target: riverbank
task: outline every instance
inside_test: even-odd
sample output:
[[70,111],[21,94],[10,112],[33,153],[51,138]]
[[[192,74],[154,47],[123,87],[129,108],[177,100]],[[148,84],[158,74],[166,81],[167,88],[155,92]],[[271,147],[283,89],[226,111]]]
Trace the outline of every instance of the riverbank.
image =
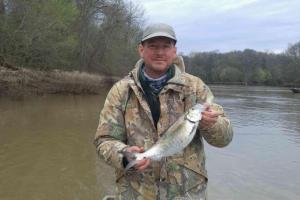
[[110,77],[76,71],[67,71],[55,70],[47,71],[35,70],[24,68],[13,67],[5,66],[0,66],[0,96],[22,96],[33,95],[56,94],[99,94],[102,88],[107,85],[110,85],[119,79],[116,77]]

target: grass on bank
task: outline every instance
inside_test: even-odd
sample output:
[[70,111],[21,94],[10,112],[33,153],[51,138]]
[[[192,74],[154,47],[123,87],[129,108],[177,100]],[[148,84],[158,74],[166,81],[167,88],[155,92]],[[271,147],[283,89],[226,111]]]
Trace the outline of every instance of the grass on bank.
[[111,84],[118,79],[115,77],[110,77],[76,71],[65,71],[57,70],[47,71],[33,70],[26,68],[20,68],[5,66],[0,66],[0,96],[14,96],[31,95],[35,94],[39,95],[48,94],[99,94],[101,90],[106,85]]

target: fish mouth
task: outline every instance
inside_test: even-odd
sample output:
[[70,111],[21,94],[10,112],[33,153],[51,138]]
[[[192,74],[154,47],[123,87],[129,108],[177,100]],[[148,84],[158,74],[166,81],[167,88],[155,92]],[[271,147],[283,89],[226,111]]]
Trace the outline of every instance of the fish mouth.
[[204,111],[205,110],[205,106],[201,104],[198,103],[196,104],[191,108],[194,110],[200,110]]

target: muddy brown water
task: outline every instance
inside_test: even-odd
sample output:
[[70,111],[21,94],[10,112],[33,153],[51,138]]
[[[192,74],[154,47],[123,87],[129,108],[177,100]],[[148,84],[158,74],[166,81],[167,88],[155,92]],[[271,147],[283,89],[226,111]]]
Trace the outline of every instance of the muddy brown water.
[[[98,124],[99,112],[103,105],[108,88],[104,88],[102,95],[92,96],[63,96],[56,95],[28,97],[22,99],[0,98],[0,199],[7,200],[60,200],[79,200],[84,199],[95,200],[102,199],[105,194],[113,194],[114,188],[114,179],[113,170],[97,158],[93,142],[93,138]],[[208,195],[210,199],[235,200],[261,199],[266,200],[293,200],[299,198],[300,194],[300,94],[294,94],[286,88],[229,86],[210,86],[216,97],[215,101],[223,105],[234,126],[235,133],[233,142],[227,147],[219,149],[206,144],[207,165],[209,178],[209,184]]]

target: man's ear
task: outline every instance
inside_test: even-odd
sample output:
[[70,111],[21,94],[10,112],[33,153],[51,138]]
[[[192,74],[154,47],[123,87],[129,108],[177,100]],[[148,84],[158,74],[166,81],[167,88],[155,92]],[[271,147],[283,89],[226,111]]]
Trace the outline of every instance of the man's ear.
[[174,57],[173,55],[174,59],[177,57],[177,47],[175,45],[173,52],[174,50]]
[[139,54],[142,59],[143,57],[144,48],[142,44],[139,44],[138,49]]

